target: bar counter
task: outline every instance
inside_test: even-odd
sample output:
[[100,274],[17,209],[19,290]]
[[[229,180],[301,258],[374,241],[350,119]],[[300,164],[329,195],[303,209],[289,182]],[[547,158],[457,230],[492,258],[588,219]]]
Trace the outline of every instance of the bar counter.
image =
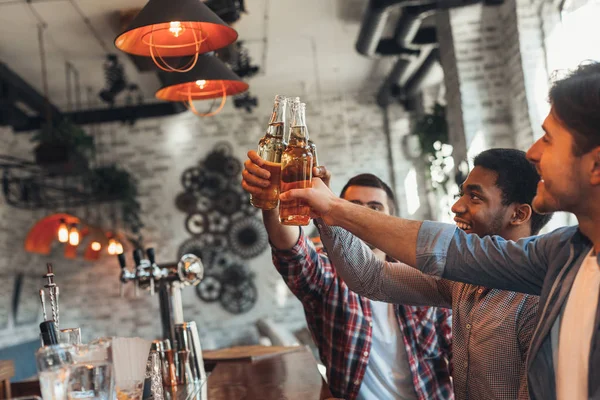
[[[255,356],[233,358],[228,360],[221,359],[217,361],[208,378],[205,392],[208,396],[208,400],[229,400],[233,399],[256,400],[277,400],[281,399],[296,400],[313,400],[328,399],[333,397],[317,368],[317,363],[311,352],[305,347],[272,348],[273,353],[263,353]],[[205,362],[208,366],[216,358],[214,352],[205,352]]]

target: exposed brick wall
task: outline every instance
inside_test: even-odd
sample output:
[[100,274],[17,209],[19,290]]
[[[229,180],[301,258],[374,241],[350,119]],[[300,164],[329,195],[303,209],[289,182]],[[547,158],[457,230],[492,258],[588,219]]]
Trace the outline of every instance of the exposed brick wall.
[[[501,6],[487,7],[480,4],[439,13],[437,22],[440,29],[440,45],[442,64],[444,68],[447,93],[451,142],[456,148],[457,158],[462,157],[464,143],[468,151],[475,139],[479,150],[492,147],[514,147],[526,150],[539,135],[539,127],[547,111],[546,97],[548,85],[548,68],[547,35],[558,24],[558,9],[547,0],[506,0]],[[461,128],[464,141],[460,136]]]
[[[232,143],[236,157],[244,160],[248,149],[254,148],[264,131],[273,99],[261,99],[261,107],[253,114],[226,112],[211,118],[199,119],[189,113],[168,118],[140,121],[133,127],[111,124],[102,126],[96,136],[99,146],[111,148],[109,159],[128,169],[139,179],[146,244],[157,248],[157,262],[174,261],[179,244],[189,237],[184,227],[185,215],[174,207],[174,198],[181,190],[180,178],[181,172],[203,158],[216,142],[226,140]],[[51,211],[25,211],[10,207],[1,199],[0,207],[0,276],[11,276],[20,270],[35,278],[43,274],[46,261],[52,261],[56,267],[57,281],[61,288],[61,326],[77,325],[83,328],[84,341],[97,336],[111,335],[138,336],[153,338],[161,334],[158,316],[158,300],[145,295],[138,299],[132,299],[132,287],[127,288],[127,298],[118,298],[118,281],[119,269],[115,258],[107,257],[96,263],[63,260],[59,244],[49,257],[24,253],[23,240],[33,223]],[[308,100],[308,122],[311,135],[317,144],[321,162],[333,171],[332,190],[338,194],[348,178],[361,172],[373,172],[389,183],[389,171],[381,111],[374,103],[372,95],[342,95],[325,97],[321,104]],[[281,280],[271,264],[270,251],[248,262],[259,291],[258,304],[247,314],[236,316],[227,313],[217,304],[206,304],[199,300],[192,288],[185,289],[183,294],[185,318],[198,323],[205,347],[211,348],[232,345],[246,336],[255,337],[254,321],[263,317],[269,317],[293,330],[305,325],[303,311],[299,303],[288,291],[281,288]],[[406,212],[405,204],[404,176],[412,165],[401,157],[400,138],[408,132],[408,117],[397,105],[390,110],[395,161],[393,166],[398,179],[396,187],[402,215]],[[0,135],[3,152],[31,158],[31,145],[28,134],[14,134],[5,128]],[[38,332],[37,323],[0,330],[0,347],[37,338]],[[5,301],[0,307],[7,310],[10,303]],[[83,210],[73,210],[77,214],[82,215]],[[37,297],[37,292],[25,295]]]

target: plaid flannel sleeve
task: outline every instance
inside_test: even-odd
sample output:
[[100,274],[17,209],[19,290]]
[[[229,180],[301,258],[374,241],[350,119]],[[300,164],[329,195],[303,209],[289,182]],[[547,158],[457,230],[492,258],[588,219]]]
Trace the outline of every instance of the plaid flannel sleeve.
[[336,276],[328,257],[321,248],[317,249],[313,242],[312,242],[300,227],[300,233],[298,241],[292,248],[283,250],[277,249],[272,246],[272,257],[273,263],[287,285],[297,298],[304,303],[320,302],[329,289],[335,282]]

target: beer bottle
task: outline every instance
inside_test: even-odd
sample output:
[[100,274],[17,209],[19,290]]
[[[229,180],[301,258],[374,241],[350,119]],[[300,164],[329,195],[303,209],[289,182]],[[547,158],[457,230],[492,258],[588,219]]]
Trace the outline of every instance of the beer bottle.
[[[288,145],[281,158],[281,193],[296,188],[307,188],[311,187],[313,160],[313,156],[308,142],[309,136],[305,118],[305,103],[294,103],[292,113],[293,117],[290,129],[290,133]],[[299,226],[308,224],[310,220],[310,208],[304,201],[298,200],[280,202],[279,211],[279,218],[281,223],[285,225],[294,225]]]
[[271,173],[270,178],[270,185],[257,195],[251,195],[250,201],[253,206],[265,210],[273,209],[277,207],[279,200],[280,184],[281,162],[281,157],[286,145],[284,138],[287,98],[283,96],[277,95],[274,101],[273,112],[266,132],[263,138],[258,142],[258,155],[266,161],[263,167]]

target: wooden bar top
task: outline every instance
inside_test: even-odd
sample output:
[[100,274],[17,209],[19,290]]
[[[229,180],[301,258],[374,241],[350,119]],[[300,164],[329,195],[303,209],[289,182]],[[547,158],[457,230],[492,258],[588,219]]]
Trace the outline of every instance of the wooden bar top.
[[285,399],[290,400],[312,400],[327,399],[333,397],[317,368],[316,360],[308,349],[304,348],[295,351],[290,351],[261,358],[257,361],[247,362],[230,362],[218,363],[208,378],[207,384],[208,400],[224,400],[239,399],[252,400],[256,399],[265,400]]

